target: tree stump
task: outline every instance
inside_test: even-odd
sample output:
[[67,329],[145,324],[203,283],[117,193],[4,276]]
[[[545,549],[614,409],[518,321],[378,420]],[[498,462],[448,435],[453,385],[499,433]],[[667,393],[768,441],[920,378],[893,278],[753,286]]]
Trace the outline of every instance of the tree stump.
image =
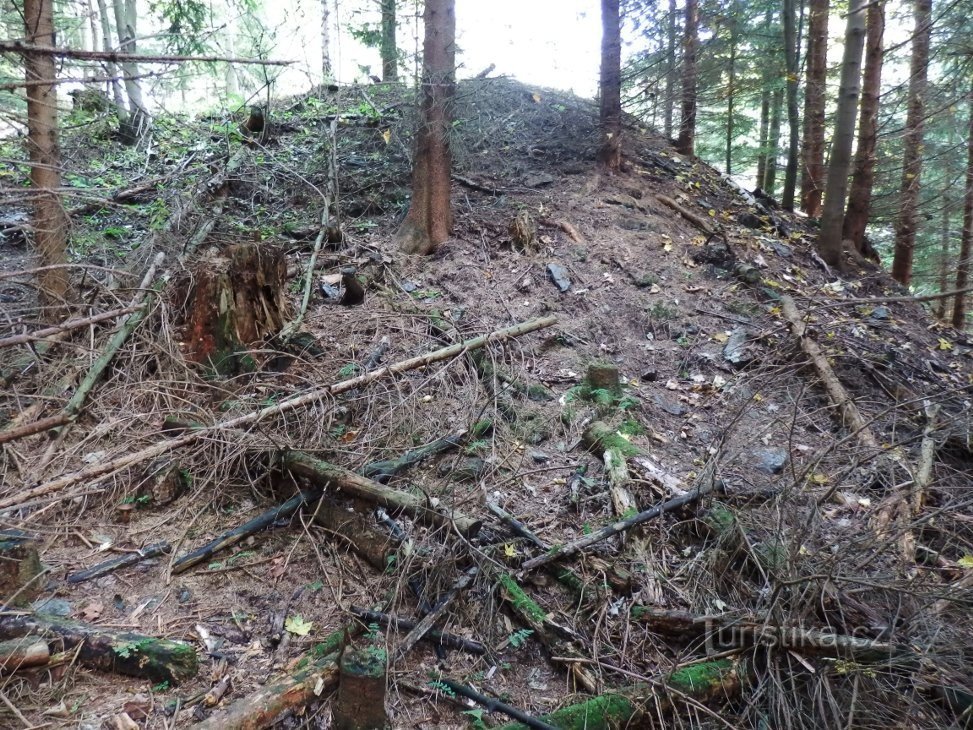
[[347,649],[341,658],[339,668],[339,685],[333,709],[332,719],[337,730],[381,730],[389,726],[385,706],[387,656],[384,650],[376,646],[371,646],[361,649]]
[[510,226],[510,232],[513,242],[514,248],[527,252],[535,251],[538,247],[538,240],[537,223],[525,209],[517,215]]
[[618,368],[612,364],[599,362],[590,364],[587,371],[586,381],[590,390],[605,390],[616,396],[621,395],[622,390],[621,388]]
[[192,283],[186,299],[186,356],[188,360],[206,365],[220,375],[229,376],[256,369],[257,363],[250,351],[250,345],[262,343],[279,333],[289,316],[289,308],[286,296],[286,263],[281,250],[263,244],[247,243],[232,246],[220,254],[203,258],[195,268]]
[[42,571],[36,544],[32,538],[16,530],[0,531],[0,604],[19,607],[28,605],[38,594],[43,586],[43,582],[36,579]]

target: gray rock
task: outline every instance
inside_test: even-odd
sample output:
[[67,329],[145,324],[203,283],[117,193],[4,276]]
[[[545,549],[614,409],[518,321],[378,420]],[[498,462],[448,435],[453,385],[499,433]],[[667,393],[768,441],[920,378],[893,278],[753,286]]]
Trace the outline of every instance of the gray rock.
[[747,344],[749,335],[747,330],[743,328],[736,328],[731,333],[723,349],[723,356],[727,361],[736,366],[742,366],[748,363],[753,358],[749,356]]
[[569,290],[572,283],[568,275],[567,269],[559,264],[555,263],[549,263],[546,268],[548,278],[556,285],[561,292],[565,292]]
[[684,416],[687,412],[687,408],[680,403],[671,400],[661,395],[658,394],[653,397],[654,402],[659,408],[673,416]]
[[541,464],[550,461],[550,456],[544,452],[536,451],[531,451],[529,455],[533,462]]
[[524,179],[524,184],[526,187],[537,188],[552,184],[555,182],[555,177],[549,173],[541,172],[538,172],[528,175]]
[[72,604],[67,600],[56,598],[48,598],[38,600],[32,604],[32,609],[38,613],[63,617],[70,617],[73,611]]
[[754,466],[759,470],[765,473],[774,475],[782,472],[788,460],[788,454],[786,450],[782,448],[771,447],[756,449],[752,452],[755,459]]

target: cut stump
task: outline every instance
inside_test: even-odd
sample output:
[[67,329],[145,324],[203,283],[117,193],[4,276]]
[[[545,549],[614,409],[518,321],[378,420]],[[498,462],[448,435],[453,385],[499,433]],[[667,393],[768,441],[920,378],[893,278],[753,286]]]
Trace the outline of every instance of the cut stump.
[[42,581],[36,580],[42,571],[36,543],[31,537],[14,530],[0,532],[0,603],[7,607],[18,607],[27,605],[36,597],[43,585]]
[[195,268],[192,283],[186,299],[186,355],[189,360],[209,366],[219,374],[226,376],[254,370],[257,366],[249,348],[278,334],[289,317],[289,308],[286,298],[286,262],[281,250],[262,244],[248,243],[231,246],[222,253],[201,259]]
[[389,726],[385,705],[386,676],[387,658],[384,651],[374,646],[361,649],[348,649],[339,662],[339,684],[332,716],[335,728],[339,730],[381,730]]

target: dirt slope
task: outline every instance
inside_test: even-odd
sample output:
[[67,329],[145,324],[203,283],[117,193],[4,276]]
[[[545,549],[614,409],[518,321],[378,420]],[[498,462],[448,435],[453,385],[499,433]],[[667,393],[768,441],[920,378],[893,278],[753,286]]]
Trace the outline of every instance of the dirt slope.
[[[506,606],[495,577],[543,551],[506,532],[485,506],[489,500],[515,516],[550,547],[566,543],[613,521],[615,510],[601,460],[581,443],[585,427],[604,420],[656,466],[655,477],[632,465],[634,507],[640,511],[711,478],[725,493],[597,545],[569,563],[587,585],[581,598],[540,572],[522,583],[552,620],[574,631],[574,646],[602,688],[659,678],[706,655],[699,642],[666,636],[642,621],[646,607],[742,617],[913,647],[915,661],[856,662],[790,649],[729,653],[756,661],[747,686],[704,707],[676,694],[673,724],[721,727],[945,727],[955,720],[941,687],[970,687],[969,557],[973,552],[969,435],[970,342],[937,323],[874,265],[852,260],[844,278],[826,271],[813,255],[814,226],[749,197],[699,160],[681,159],[656,135],[633,124],[627,130],[625,172],[613,178],[598,174],[594,161],[596,107],[585,100],[500,79],[461,84],[456,113],[455,235],[429,260],[401,256],[390,238],[408,203],[411,106],[400,91],[379,86],[293,100],[274,110],[272,137],[232,175],[226,209],[200,251],[254,238],[287,248],[298,303],[332,159],[337,162],[343,240],[316,259],[322,276],[353,264],[367,292],[363,306],[340,307],[313,295],[305,326],[324,352],[279,363],[271,346],[255,350],[259,371],[218,383],[181,360],[177,285],[119,357],[80,422],[35,470],[50,442],[43,435],[20,441],[3,451],[3,496],[154,442],[167,414],[210,423],[352,375],[385,338],[387,364],[525,320],[554,314],[557,326],[487,350],[486,362],[521,387],[483,377],[470,356],[392,378],[261,424],[247,439],[231,432],[171,455],[192,479],[189,492],[165,508],[141,504],[129,521],[115,507],[132,500],[144,475],[142,466],[69,489],[62,500],[4,514],[5,525],[39,531],[49,578],[40,600],[74,618],[202,644],[201,630],[211,636],[200,678],[175,690],[80,669],[7,682],[4,692],[31,722],[95,728],[139,694],[151,708],[143,727],[186,727],[209,711],[161,712],[165,703],[208,689],[215,672],[234,676],[227,702],[243,698],[349,619],[349,606],[376,606],[405,617],[418,617],[416,591],[430,603],[472,564],[481,576],[448,611],[441,628],[488,645],[486,658],[416,647],[391,673],[388,704],[395,728],[467,727],[477,717],[428,684],[434,670],[539,715],[577,699],[564,667]],[[63,576],[105,558],[101,549],[130,550],[165,538],[182,554],[292,495],[293,485],[271,478],[266,452],[300,448],[355,471],[488,418],[493,430],[392,480],[487,521],[488,529],[472,542],[399,516],[408,541],[384,572],[374,570],[305,514],[275,526],[194,570],[170,577],[168,557],[72,587]],[[86,153],[82,139],[64,142],[83,179],[112,189],[164,177],[160,193],[75,218],[75,253],[84,260],[140,273],[156,248],[175,255],[211,212],[198,191],[235,146],[200,122],[164,122],[150,166],[121,186],[109,174],[134,175],[133,159]],[[82,369],[108,336],[100,329],[11,383],[0,404],[5,417],[67,395],[43,388]],[[783,316],[782,295],[791,297],[878,441],[876,451],[845,427]],[[619,397],[585,399],[582,379],[592,363],[617,365],[625,385]],[[889,517],[892,508],[915,497],[923,439],[936,454],[919,509]],[[329,699],[280,726],[328,727]],[[511,226],[518,217],[539,234],[534,247],[516,246]],[[307,637],[280,627],[295,615],[313,624]],[[367,640],[394,650],[402,635],[373,632]],[[29,293],[20,293],[10,310],[14,320],[30,311]],[[107,310],[106,281],[82,285]],[[23,354],[0,349],[5,377]],[[158,236],[159,221],[180,216],[181,225]],[[708,235],[665,201],[705,223]],[[329,144],[331,122],[337,113],[336,147]],[[571,281],[562,292],[550,268]],[[929,404],[941,408],[930,427]]]

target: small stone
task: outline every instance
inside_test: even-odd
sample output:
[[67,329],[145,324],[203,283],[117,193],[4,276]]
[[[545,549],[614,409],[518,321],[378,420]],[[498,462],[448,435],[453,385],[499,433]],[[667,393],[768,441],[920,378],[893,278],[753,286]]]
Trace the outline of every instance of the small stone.
[[524,179],[524,184],[526,187],[535,188],[541,187],[553,184],[555,180],[554,176],[548,173],[542,172],[538,172],[528,175]]
[[778,255],[784,258],[788,258],[793,254],[793,249],[789,246],[776,242],[772,242],[771,246]]
[[765,473],[775,475],[782,472],[787,462],[788,454],[786,450],[781,448],[763,448],[754,450],[753,454],[756,460],[754,465],[759,470]]
[[572,283],[568,275],[567,269],[559,264],[555,263],[550,263],[546,266],[547,275],[550,281],[556,285],[561,292],[567,292],[570,288]]
[[749,333],[744,328],[736,328],[731,333],[723,349],[723,356],[727,361],[736,366],[742,366],[749,362],[752,358],[747,356],[747,344]]
[[642,381],[647,382],[654,382],[658,379],[659,375],[657,370],[653,369],[650,369],[643,372],[640,377]]
[[889,309],[884,306],[877,306],[870,315],[872,319],[879,320],[887,320],[890,315]]
[[678,417],[685,415],[687,412],[687,408],[681,404],[657,394],[653,399],[656,405],[665,412]]
[[475,481],[486,471],[486,462],[482,459],[474,457],[468,458],[462,458],[455,461],[446,461],[439,464],[438,471],[440,476],[448,477],[455,481]]
[[545,453],[538,451],[531,451],[529,455],[533,462],[540,464],[548,462],[550,460],[550,456]]

